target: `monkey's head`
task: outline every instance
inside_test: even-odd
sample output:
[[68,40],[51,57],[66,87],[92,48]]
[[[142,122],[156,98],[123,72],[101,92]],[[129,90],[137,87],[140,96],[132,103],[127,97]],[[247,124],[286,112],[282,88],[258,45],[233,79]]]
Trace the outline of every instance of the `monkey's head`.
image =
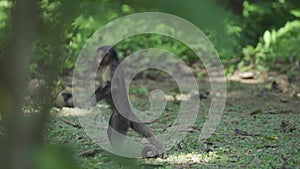
[[97,49],[97,55],[98,61],[101,63],[99,64],[105,66],[110,64],[112,60],[118,61],[117,53],[116,52],[113,47],[109,46],[102,46]]

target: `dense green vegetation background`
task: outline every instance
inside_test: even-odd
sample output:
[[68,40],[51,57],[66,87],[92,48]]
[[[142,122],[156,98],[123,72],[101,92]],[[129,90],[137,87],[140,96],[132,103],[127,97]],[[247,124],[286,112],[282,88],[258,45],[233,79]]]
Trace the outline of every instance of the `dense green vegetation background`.
[[[83,1],[77,0],[29,0],[27,4],[21,1],[0,0],[0,73],[1,77],[0,86],[0,100],[2,105],[0,114],[8,126],[13,126],[18,123],[26,126],[27,121],[18,120],[15,112],[22,111],[21,95],[23,97],[25,83],[31,79],[37,78],[41,80],[42,94],[37,97],[33,104],[38,112],[46,112],[38,120],[45,119],[52,106],[53,100],[53,90],[59,89],[62,84],[62,77],[68,73],[73,67],[82,47],[93,33],[107,23],[122,16],[139,12],[153,11],[170,13],[186,19],[201,29],[212,42],[219,54],[227,75],[232,75],[236,70],[243,71],[255,71],[258,75],[266,71],[274,69],[287,74],[293,74],[295,64],[299,65],[300,55],[300,0],[234,0],[230,1],[216,0],[209,1],[201,0],[184,1],[180,0],[165,1],[135,0],[87,0]],[[149,47],[161,48],[174,52],[190,65],[198,58],[190,51],[188,47],[175,40],[159,35],[143,35],[133,37],[124,41],[116,46],[121,57],[125,57],[133,51]],[[288,67],[277,67],[282,63],[287,63]],[[39,131],[30,133],[39,137]],[[36,126],[27,127],[29,131]],[[26,12],[31,14],[22,16]],[[10,122],[17,118],[15,123]],[[12,131],[18,129],[12,127]],[[53,154],[47,154],[52,158]],[[42,127],[42,123],[37,126]]]
[[[40,22],[35,29],[40,33],[34,43],[34,54],[30,59],[28,70],[30,77],[42,76],[44,68],[49,64],[46,60],[50,57],[54,57],[58,59],[60,74],[73,67],[77,56],[89,37],[97,30],[107,23],[122,16],[138,12],[153,11],[170,13],[186,19],[200,28],[208,37],[213,43],[219,54],[228,74],[232,73],[234,69],[238,68],[247,69],[254,69],[261,72],[266,70],[278,59],[287,61],[299,57],[298,52],[299,34],[299,19],[300,15],[299,2],[295,0],[288,1],[282,0],[271,0],[261,1],[255,0],[243,1],[243,11],[239,14],[233,14],[225,1],[194,1],[188,2],[174,1],[170,2],[166,1],[158,2],[142,1],[111,1],[107,0],[87,1],[71,1],[65,0],[57,1],[43,0],[38,3]],[[187,47],[176,46],[178,42],[154,36],[147,38],[143,36],[139,36],[130,39],[117,47],[119,51],[124,53],[125,56],[130,44],[130,49],[134,50],[145,47],[144,39],[147,39],[147,45],[167,49],[171,49],[177,54],[185,60],[192,60],[196,57],[189,52]],[[6,55],[5,51],[5,47],[11,35],[12,21],[11,13],[14,11],[14,2],[4,0],[0,2],[0,9],[1,49],[1,54],[2,58]],[[62,50],[60,56],[50,56],[55,44],[49,43],[53,35],[59,36],[61,43],[57,42]],[[238,4],[238,1],[232,1]]]

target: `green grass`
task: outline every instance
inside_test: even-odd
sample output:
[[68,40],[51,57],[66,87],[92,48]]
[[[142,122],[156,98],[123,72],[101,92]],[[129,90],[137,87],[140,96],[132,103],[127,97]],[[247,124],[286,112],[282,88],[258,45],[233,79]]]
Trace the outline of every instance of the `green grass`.
[[[292,98],[286,103],[280,102],[280,98],[285,94],[280,94],[269,91],[267,96],[260,98],[255,95],[257,89],[265,85],[248,85],[232,82],[229,85],[227,103],[223,116],[214,134],[208,139],[200,142],[198,138],[210,105],[210,99],[204,100],[193,130],[181,141],[175,144],[174,147],[166,151],[164,159],[137,160],[118,157],[104,151],[92,157],[79,157],[75,155],[89,149],[93,149],[102,150],[84,133],[83,129],[74,127],[58,119],[53,117],[48,121],[45,133],[45,141],[59,147],[71,147],[79,166],[84,169],[99,168],[201,168],[278,168],[282,167],[291,168],[300,168],[300,111],[299,98]],[[160,118],[149,125],[158,134],[166,131],[176,118],[180,105],[175,103],[168,103],[167,108]],[[243,130],[249,133],[249,136],[239,135],[235,135],[235,129]],[[147,99],[136,100],[134,104],[139,105],[146,105]],[[61,117],[74,122],[79,123],[76,117]],[[257,114],[251,115],[257,110]],[[284,122],[287,126],[282,126]],[[129,132],[130,135],[135,133]]]

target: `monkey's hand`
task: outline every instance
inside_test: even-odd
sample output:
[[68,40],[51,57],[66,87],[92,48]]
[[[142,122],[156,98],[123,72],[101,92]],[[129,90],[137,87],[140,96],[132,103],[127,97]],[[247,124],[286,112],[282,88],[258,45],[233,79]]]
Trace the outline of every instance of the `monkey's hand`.
[[109,96],[111,92],[111,84],[112,83],[108,82],[107,83],[103,88],[99,87],[94,93],[96,97],[96,102],[98,102],[105,98]]
[[153,146],[148,145],[144,147],[141,153],[142,154],[142,158],[163,158],[164,154],[163,148],[161,147],[162,148],[157,148]]

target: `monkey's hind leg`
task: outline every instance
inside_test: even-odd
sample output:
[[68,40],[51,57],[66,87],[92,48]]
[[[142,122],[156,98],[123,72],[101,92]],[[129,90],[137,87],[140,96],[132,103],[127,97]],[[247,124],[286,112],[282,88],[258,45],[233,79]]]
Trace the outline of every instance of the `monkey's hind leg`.
[[120,113],[117,113],[117,111],[114,111],[110,118],[109,122],[109,126],[107,132],[112,148],[116,150],[120,150],[124,148],[124,146],[122,146],[123,139],[122,139],[128,130],[129,128],[129,123],[128,119],[124,118]]

